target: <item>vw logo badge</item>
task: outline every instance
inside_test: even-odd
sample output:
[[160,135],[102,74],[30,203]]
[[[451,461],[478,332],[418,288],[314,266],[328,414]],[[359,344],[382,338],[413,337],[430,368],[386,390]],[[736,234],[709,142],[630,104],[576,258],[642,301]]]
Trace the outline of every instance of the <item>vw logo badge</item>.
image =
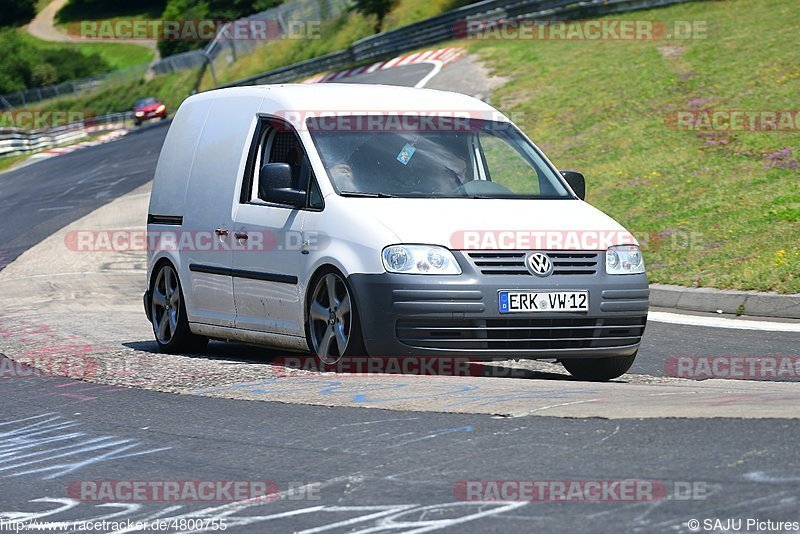
[[541,277],[545,277],[549,276],[553,273],[554,267],[552,262],[548,256],[540,252],[536,252],[529,255],[526,259],[526,265],[530,272],[535,275]]

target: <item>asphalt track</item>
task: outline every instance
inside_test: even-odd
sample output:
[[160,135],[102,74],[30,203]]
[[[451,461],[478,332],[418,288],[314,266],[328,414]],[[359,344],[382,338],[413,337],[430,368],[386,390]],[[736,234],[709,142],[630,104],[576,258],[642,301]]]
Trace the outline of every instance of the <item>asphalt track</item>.
[[[78,530],[75,521],[106,517],[110,520],[213,517],[226,519],[229,530],[240,532],[423,532],[427,531],[522,532],[690,532],[689,520],[749,518],[797,521],[800,490],[800,458],[795,450],[800,429],[795,398],[783,401],[787,418],[631,418],[499,417],[483,414],[314,406],[284,402],[261,402],[177,394],[80,382],[66,378],[34,377],[0,379],[0,520],[41,518]],[[5,265],[65,225],[140,187],[151,178],[166,129],[157,125],[108,144],[57,157],[0,175],[0,251]],[[798,355],[800,333],[695,327],[651,321],[632,373],[656,383],[663,377],[666,358],[677,355]],[[273,480],[281,494],[275,501],[191,503],[139,502],[83,502],[69,498],[68,484],[83,480]],[[457,490],[460,480],[539,480],[543,481],[632,480],[653,481],[665,490],[663,498],[640,501],[613,499],[601,502],[465,502]],[[234,364],[264,366],[265,353],[254,348],[213,343],[206,358]],[[430,66],[414,65],[383,71],[379,81],[409,85],[427,74]],[[547,380],[575,384],[561,376],[538,373],[530,386]],[[153,351],[152,341],[134,336],[129,343],[142,351]]]

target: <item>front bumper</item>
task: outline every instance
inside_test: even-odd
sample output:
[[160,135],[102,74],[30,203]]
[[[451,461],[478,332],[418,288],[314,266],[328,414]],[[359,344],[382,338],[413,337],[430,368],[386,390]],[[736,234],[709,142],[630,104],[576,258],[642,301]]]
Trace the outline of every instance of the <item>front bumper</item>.
[[158,112],[153,111],[151,112],[145,112],[143,115],[139,116],[134,115],[134,119],[138,121],[142,121],[149,120],[155,118],[160,118],[166,116],[166,111]]
[[[484,275],[457,254],[463,273],[458,275],[354,274],[348,278],[355,297],[367,353],[376,356],[455,355],[483,359],[529,358],[552,359],[628,356],[636,353],[645,329],[649,298],[647,275],[607,275],[602,268],[593,274],[541,278],[530,275]],[[566,291],[589,290],[589,312],[547,312],[500,314],[497,295],[500,290]]]

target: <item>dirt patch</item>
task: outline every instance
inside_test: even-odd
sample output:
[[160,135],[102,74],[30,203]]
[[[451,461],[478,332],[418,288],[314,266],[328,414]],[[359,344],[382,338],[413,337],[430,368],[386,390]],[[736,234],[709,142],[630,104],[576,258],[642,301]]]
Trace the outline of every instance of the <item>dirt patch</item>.
[[659,52],[665,59],[672,60],[680,58],[684,54],[685,48],[680,44],[665,44],[658,47]]

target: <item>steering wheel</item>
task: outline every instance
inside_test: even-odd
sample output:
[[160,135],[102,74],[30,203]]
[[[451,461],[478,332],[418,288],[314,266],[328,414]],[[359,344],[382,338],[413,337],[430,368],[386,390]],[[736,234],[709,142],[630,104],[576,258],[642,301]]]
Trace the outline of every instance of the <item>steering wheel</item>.
[[454,190],[455,193],[466,196],[477,196],[497,194],[506,195],[514,193],[511,190],[502,185],[486,180],[474,180],[467,182]]

